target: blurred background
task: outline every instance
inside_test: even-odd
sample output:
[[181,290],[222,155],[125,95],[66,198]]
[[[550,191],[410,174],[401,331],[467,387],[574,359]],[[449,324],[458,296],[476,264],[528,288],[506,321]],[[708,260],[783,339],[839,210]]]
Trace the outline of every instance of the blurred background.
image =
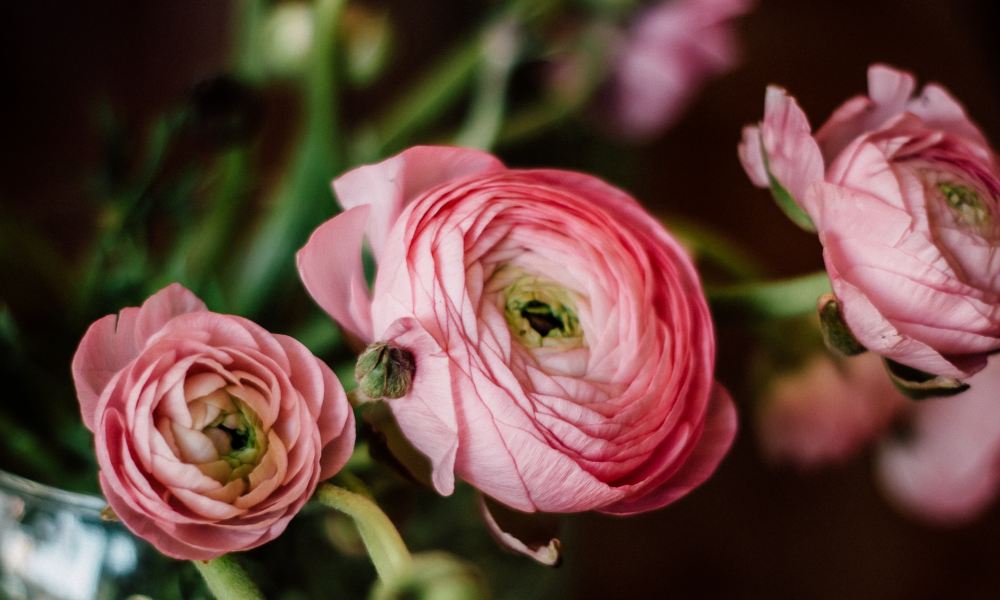
[[[315,312],[279,252],[273,274],[242,271],[239,259],[263,251],[242,235],[261,214],[270,214],[298,149],[313,143],[297,128],[310,120],[311,93],[293,75],[265,80],[239,53],[239,15],[247,3],[196,0],[56,2],[43,0],[10,4],[0,54],[5,76],[3,160],[0,184],[0,329],[10,344],[4,346],[1,436],[8,440],[0,468],[77,491],[96,491],[88,434],[79,423],[68,367],[76,344],[92,319],[138,302],[172,276],[199,290],[213,309],[242,312],[274,331],[296,333],[331,364],[350,365],[351,352],[329,325],[314,324]],[[468,490],[444,501],[391,476],[384,485],[386,509],[404,525],[404,536],[415,549],[447,549],[482,566],[499,598],[995,598],[1000,591],[1000,508],[970,524],[943,528],[922,524],[896,511],[879,493],[868,454],[813,472],[769,464],[761,455],[753,424],[755,337],[737,320],[720,319],[719,379],[731,389],[741,409],[742,429],[733,451],[709,483],[665,510],[625,519],[580,514],[565,520],[563,565],[553,571],[495,549],[477,522]],[[710,80],[673,126],[635,141],[622,139],[600,110],[600,91],[587,104],[525,133],[502,132],[489,142],[507,165],[564,167],[594,173],[628,190],[668,223],[697,223],[728,239],[768,277],[791,276],[823,268],[816,237],[798,230],[744,175],[734,151],[743,125],[761,118],[765,85],[777,82],[792,91],[816,126],[847,97],[865,91],[865,70],[871,62],[886,62],[947,86],[995,144],[1000,138],[1000,17],[992,0],[763,0],[735,24],[742,51],[734,69]],[[360,160],[373,160],[413,142],[436,142],[466,119],[475,91],[461,91],[442,104],[434,126],[397,127],[405,136],[377,136],[432,63],[450,55],[462,67],[454,50],[504,7],[500,2],[349,2],[344,39],[354,39],[355,72],[337,86],[337,129],[351,134],[351,142],[321,149],[335,175]],[[249,562],[276,597],[360,597],[374,577],[367,561],[322,538],[306,514],[280,541],[250,554]],[[578,1],[565,20],[547,23],[541,35],[564,35],[597,11],[628,23],[627,2]],[[511,104],[529,106],[536,89],[547,84],[549,67],[537,58],[519,66],[508,80]],[[235,223],[212,249],[185,228],[205,222]],[[329,190],[320,184],[313,193],[317,208],[302,223],[317,222],[335,210]],[[176,245],[211,258],[205,271],[170,260]],[[229,284],[267,290],[266,301],[228,293]],[[203,199],[221,194],[242,199],[219,208]],[[306,580],[305,571],[329,570],[337,580]],[[292,48],[286,65],[269,65],[274,72],[299,68]],[[52,464],[31,460],[34,450],[58,456]],[[272,556],[295,556],[296,565],[276,567]],[[101,243],[107,231],[141,231]],[[252,156],[231,150],[252,138]],[[296,231],[295,217],[274,217]],[[53,435],[21,438],[25,430]]]

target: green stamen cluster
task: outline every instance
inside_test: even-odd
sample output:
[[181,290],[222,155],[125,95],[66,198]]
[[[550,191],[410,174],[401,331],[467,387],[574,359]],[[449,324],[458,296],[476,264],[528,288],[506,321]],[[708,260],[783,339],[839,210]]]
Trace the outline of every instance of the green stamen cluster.
[[526,276],[516,280],[504,290],[504,307],[505,317],[512,332],[526,347],[552,347],[583,346],[583,332],[578,319],[575,306],[567,290],[552,283]]
[[982,226],[989,222],[990,216],[986,206],[976,190],[968,186],[946,182],[936,184],[938,189],[961,223],[972,226]]

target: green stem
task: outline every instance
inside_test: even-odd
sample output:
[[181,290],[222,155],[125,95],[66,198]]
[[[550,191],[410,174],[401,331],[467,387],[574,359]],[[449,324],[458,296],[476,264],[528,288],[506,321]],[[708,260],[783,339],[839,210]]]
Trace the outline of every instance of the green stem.
[[268,204],[268,212],[244,253],[242,263],[232,290],[234,306],[239,314],[252,315],[258,311],[280,281],[283,273],[293,273],[294,252],[303,245],[310,230],[332,213],[334,204],[330,198],[329,183],[341,168],[340,134],[337,120],[336,33],[345,0],[317,0],[314,37],[308,73],[302,83],[306,104],[301,139],[297,145],[286,173]]
[[511,20],[504,20],[497,23],[483,35],[481,43],[482,63],[468,116],[465,123],[455,139],[456,145],[484,149],[492,148],[502,126],[506,105],[506,98],[512,72],[518,61],[521,42],[516,23]]
[[403,96],[374,127],[376,143],[366,155],[354,157],[360,162],[368,162],[402,149],[410,138],[447,109],[459,96],[475,72],[481,58],[481,35],[476,35],[448,53],[439,65],[422,77],[414,88]]
[[751,283],[712,287],[707,289],[707,296],[716,316],[733,317],[740,319],[785,319],[815,312],[817,300],[822,294],[830,292],[830,285],[827,273],[824,271],[777,281]]
[[[443,59],[419,79],[416,85],[401,96],[382,118],[377,119],[374,126],[363,127],[350,138],[355,141],[351,158],[354,163],[370,162],[403,149],[415,134],[426,128],[434,119],[442,114],[460,98],[484,61],[484,38],[505,22],[511,25],[543,21],[556,12],[562,0],[514,0],[488,20],[484,29],[471,36],[447,53]],[[478,110],[491,113],[503,109],[504,99],[498,98],[495,103],[488,103]],[[498,122],[496,132],[488,131],[490,139],[500,135]],[[474,119],[478,116],[473,114],[470,118]]]
[[258,588],[234,558],[229,555],[225,555],[209,561],[192,561],[204,579],[211,593],[219,600],[249,600],[264,599],[263,595]]
[[381,580],[387,582],[400,575],[410,565],[412,558],[395,526],[373,501],[365,496],[328,483],[323,483],[316,494],[319,502],[328,507],[346,514],[353,519],[371,560]]

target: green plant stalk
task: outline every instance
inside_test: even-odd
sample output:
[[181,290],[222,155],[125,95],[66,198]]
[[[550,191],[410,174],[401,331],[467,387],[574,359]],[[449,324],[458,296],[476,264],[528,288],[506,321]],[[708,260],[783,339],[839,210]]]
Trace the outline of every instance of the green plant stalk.
[[[556,12],[562,0],[515,0],[488,19],[484,28],[449,51],[441,61],[422,76],[413,88],[404,93],[374,125],[362,128],[350,138],[359,142],[352,144],[352,163],[370,162],[401,150],[408,144],[413,136],[427,127],[429,123],[442,114],[458,100],[475,76],[483,61],[483,39],[504,20],[519,24],[543,20]],[[473,111],[480,110],[486,115],[504,107],[502,97],[497,104],[486,103],[480,108],[473,107]],[[489,136],[494,138],[500,135],[498,130]],[[472,114],[471,119],[483,118]]]
[[481,60],[481,35],[477,34],[448,53],[442,62],[421,78],[414,88],[406,93],[374,126],[375,144],[370,153],[352,158],[357,162],[367,162],[401,150],[410,138],[447,110],[458,98],[474,75]]
[[259,310],[279,282],[283,271],[292,272],[294,252],[303,245],[308,232],[333,212],[333,203],[329,196],[329,182],[341,169],[341,157],[336,109],[336,32],[345,0],[316,0],[315,39],[307,75],[302,83],[306,98],[305,117],[302,126],[302,137],[294,152],[287,172],[265,210],[267,214],[245,251],[232,291],[233,307],[241,314],[252,316]]
[[819,272],[783,280],[710,287],[706,291],[713,313],[718,317],[734,317],[738,319],[785,319],[808,314],[817,311],[817,301],[820,296],[831,291],[829,279],[825,271]]
[[472,103],[465,123],[455,138],[455,143],[460,146],[471,147],[487,150],[493,146],[501,129],[506,108],[506,98],[511,76],[519,58],[521,41],[517,26],[513,21],[499,21],[481,37],[481,66],[473,95]]
[[264,596],[256,585],[234,558],[228,555],[224,555],[218,558],[208,561],[195,560],[191,561],[202,576],[212,594],[219,600],[263,600]]
[[389,519],[373,501],[361,494],[324,482],[317,491],[317,499],[323,505],[343,513],[352,518],[380,579],[387,582],[397,577],[407,569],[413,560],[396,528]]

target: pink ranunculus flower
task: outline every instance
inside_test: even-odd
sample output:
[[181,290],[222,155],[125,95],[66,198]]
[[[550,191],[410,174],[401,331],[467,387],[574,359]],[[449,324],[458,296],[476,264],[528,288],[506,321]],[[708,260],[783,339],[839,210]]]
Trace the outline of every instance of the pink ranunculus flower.
[[708,80],[731,69],[739,57],[733,20],[751,10],[753,0],[661,0],[639,13],[614,48],[610,79],[606,88],[608,111],[619,132],[628,137],[639,138],[654,134],[671,125],[681,114]]
[[210,559],[228,552],[250,549],[277,537],[312,494],[319,481],[335,474],[349,458],[354,442],[353,416],[342,387],[329,368],[292,337],[272,334],[242,317],[209,312],[201,301],[180,285],[172,284],[152,296],[140,307],[131,307],[96,321],[84,336],[71,365],[84,423],[94,434],[101,488],[114,513],[128,528],[167,555],[183,559]]
[[824,352],[811,358],[801,369],[776,378],[762,398],[757,415],[759,441],[766,455],[772,460],[792,463],[800,467],[809,468],[848,460],[888,429],[894,419],[910,405],[908,399],[899,392],[885,374],[881,361],[876,355],[869,353],[853,358],[836,360]]
[[[715,347],[712,323],[696,271],[676,241],[632,197],[594,177],[568,171],[508,169],[493,156],[471,149],[417,146],[383,162],[354,169],[333,183],[345,211],[319,227],[297,257],[300,274],[310,294],[342,327],[367,342],[384,342],[410,351],[416,363],[412,386],[407,395],[386,401],[406,438],[432,463],[432,485],[442,494],[451,494],[456,475],[498,501],[520,511],[633,513],[659,508],[686,494],[710,476],[731,444],[737,423],[730,398],[713,379]],[[366,287],[361,260],[363,235],[367,238],[378,267],[373,290]]]
[[923,400],[914,406],[908,433],[900,437],[888,438],[880,445],[877,466],[883,489],[892,501],[908,513],[929,521],[941,523],[964,523],[976,518],[988,508],[1000,492],[1000,358],[992,357],[987,367],[969,379],[970,389],[954,397]]
[[773,86],[767,90],[764,121],[758,126],[746,127],[739,151],[746,171],[757,185],[768,186],[768,173],[809,214],[823,244],[825,263],[846,324],[861,344],[878,354],[927,373],[962,379],[985,367],[988,354],[1000,349],[1000,165],[981,132],[967,117],[962,106],[941,87],[931,83],[916,97],[913,76],[878,64],[869,69],[869,96],[848,99],[813,136],[806,115],[784,91]]

